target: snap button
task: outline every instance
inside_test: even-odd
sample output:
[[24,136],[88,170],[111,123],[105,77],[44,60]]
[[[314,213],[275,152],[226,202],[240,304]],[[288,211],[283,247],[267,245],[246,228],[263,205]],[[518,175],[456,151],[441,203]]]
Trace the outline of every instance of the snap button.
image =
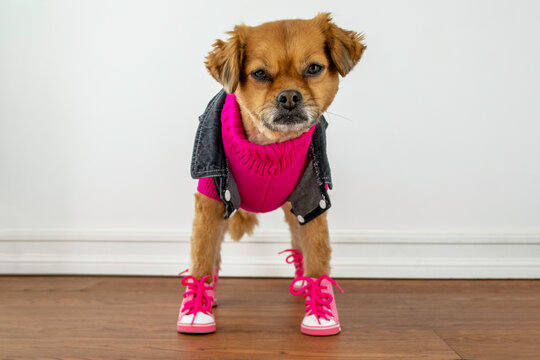
[[297,218],[300,223],[304,223],[305,222],[304,218],[300,215],[298,215]]
[[231,194],[229,190],[227,189],[224,194],[225,198],[226,201],[230,201],[231,199]]
[[319,205],[322,209],[326,209],[326,207],[327,205],[325,200],[321,200],[319,203]]

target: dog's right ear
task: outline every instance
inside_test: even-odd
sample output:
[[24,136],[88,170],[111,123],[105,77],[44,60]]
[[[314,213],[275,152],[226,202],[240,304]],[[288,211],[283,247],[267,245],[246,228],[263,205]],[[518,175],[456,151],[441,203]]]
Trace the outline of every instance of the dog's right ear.
[[206,58],[205,64],[209,72],[218,82],[222,84],[225,90],[229,93],[233,93],[238,85],[242,68],[246,39],[247,25],[236,25],[233,31],[228,32],[230,38],[225,42],[221,40],[217,40],[213,45],[213,49]]

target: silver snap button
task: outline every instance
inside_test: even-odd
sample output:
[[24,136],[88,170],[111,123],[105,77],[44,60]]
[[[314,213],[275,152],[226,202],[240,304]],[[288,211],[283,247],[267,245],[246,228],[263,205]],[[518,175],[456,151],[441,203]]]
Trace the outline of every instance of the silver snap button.
[[297,218],[300,223],[304,223],[305,222],[304,218],[300,215],[298,215]]
[[225,195],[225,200],[228,201],[232,200],[231,199],[231,194],[229,190],[225,190],[224,197]]
[[322,209],[326,209],[326,207],[327,205],[325,200],[321,200],[319,204],[319,205]]

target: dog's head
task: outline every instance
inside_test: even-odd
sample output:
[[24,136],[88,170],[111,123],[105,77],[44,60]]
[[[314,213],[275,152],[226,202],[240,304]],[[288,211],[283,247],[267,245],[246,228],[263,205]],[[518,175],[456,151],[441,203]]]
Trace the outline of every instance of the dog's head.
[[309,20],[285,20],[267,23],[254,27],[243,25],[237,26],[229,33],[231,37],[226,42],[217,40],[207,58],[206,65],[211,75],[222,84],[228,93],[235,93],[243,114],[243,118],[247,115],[259,131],[269,138],[279,139],[286,135],[298,136],[314,125],[322,113],[328,108],[338,90],[339,76],[345,76],[359,60],[365,48],[362,35],[355,32],[342,29],[336,26],[328,13],[322,13]]

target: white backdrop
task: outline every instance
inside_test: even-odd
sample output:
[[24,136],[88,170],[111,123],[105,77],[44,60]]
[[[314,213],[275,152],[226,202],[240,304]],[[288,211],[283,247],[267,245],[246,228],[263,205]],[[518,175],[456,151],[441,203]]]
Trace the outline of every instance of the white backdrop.
[[[505,277],[540,277],[540,3],[536,1],[273,1],[270,7],[258,1],[0,1],[0,273],[81,273],[172,274],[186,264],[196,182],[189,177],[189,164],[198,115],[220,87],[207,73],[202,63],[213,42],[240,21],[250,25],[281,18],[310,18],[320,11],[331,11],[338,26],[365,32],[368,47],[361,62],[341,84],[340,92],[329,111],[329,152],[335,187],[331,194],[333,205],[329,217],[334,243],[334,270],[338,276]],[[280,211],[262,216],[258,235],[240,244],[226,244],[223,272],[230,275],[283,276],[291,272],[274,252],[287,246],[285,228]]]

